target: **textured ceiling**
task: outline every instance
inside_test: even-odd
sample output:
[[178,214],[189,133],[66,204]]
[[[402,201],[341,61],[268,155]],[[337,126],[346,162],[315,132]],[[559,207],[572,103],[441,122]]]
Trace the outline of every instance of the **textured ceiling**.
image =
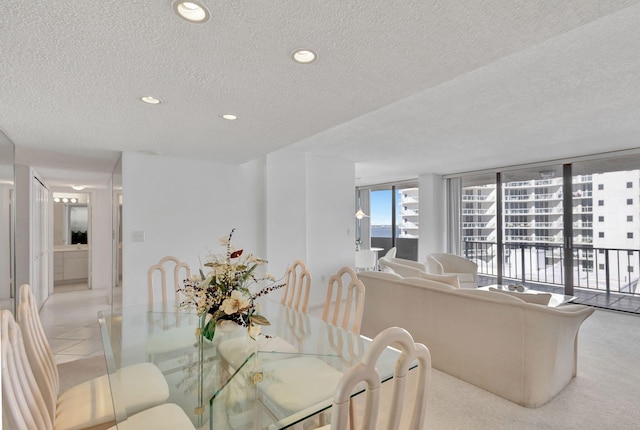
[[[208,23],[195,26],[175,16],[170,0],[119,2],[58,0],[42,2],[3,0],[0,4],[0,126],[15,143],[19,162],[35,165],[53,176],[61,174],[68,159],[78,170],[109,173],[120,151],[154,151],[169,155],[240,163],[286,146],[325,155],[355,160],[359,183],[373,183],[414,177],[422,172],[448,173],[636,147],[640,129],[640,0],[568,0],[564,1],[496,0],[372,0],[368,2],[289,0],[275,2],[203,1],[213,16]],[[318,51],[319,59],[310,65],[293,64],[289,54],[300,46]],[[145,105],[137,99],[146,94],[164,100],[159,106]],[[235,113],[240,119],[231,122],[220,119],[222,113]]]

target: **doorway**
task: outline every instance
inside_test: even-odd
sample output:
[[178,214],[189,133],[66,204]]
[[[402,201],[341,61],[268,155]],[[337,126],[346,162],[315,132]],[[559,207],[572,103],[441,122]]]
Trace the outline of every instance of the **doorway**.
[[73,193],[53,192],[53,237],[54,271],[53,293],[87,290],[91,288],[91,221],[90,193]]

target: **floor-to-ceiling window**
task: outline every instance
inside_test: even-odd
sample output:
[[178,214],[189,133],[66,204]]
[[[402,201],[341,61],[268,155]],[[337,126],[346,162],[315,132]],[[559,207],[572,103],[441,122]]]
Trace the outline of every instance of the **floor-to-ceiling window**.
[[[368,193],[368,208],[363,208],[364,212],[368,215],[370,239],[370,244],[362,243],[363,247],[380,248],[379,255],[384,255],[391,247],[396,247],[396,257],[416,260],[418,251],[419,227],[419,196],[417,183],[409,182],[390,184],[358,188],[357,195]],[[361,237],[366,237],[366,232],[361,232]],[[362,225],[356,225],[357,230]]]
[[[464,176],[460,176],[460,226],[461,254],[477,262],[483,284],[515,282],[562,287],[567,294],[597,292],[607,293],[604,306],[614,308],[623,306],[625,295],[640,296],[639,280],[640,262],[640,155],[632,153],[623,156],[593,157],[558,163]],[[640,312],[640,305],[630,305]]]
[[500,175],[502,194],[502,223],[504,231],[502,246],[504,259],[502,274],[505,279],[525,282],[529,280],[562,284],[564,280],[563,253],[563,170],[561,165],[550,165],[543,168],[522,169],[505,172]]

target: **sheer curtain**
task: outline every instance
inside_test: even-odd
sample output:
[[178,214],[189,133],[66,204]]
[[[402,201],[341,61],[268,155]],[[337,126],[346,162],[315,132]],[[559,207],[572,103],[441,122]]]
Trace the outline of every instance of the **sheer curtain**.
[[460,214],[461,190],[462,178],[449,178],[446,183],[447,193],[446,211],[447,211],[445,219],[446,219],[447,245],[446,243],[447,252],[459,255],[461,251],[460,228]]

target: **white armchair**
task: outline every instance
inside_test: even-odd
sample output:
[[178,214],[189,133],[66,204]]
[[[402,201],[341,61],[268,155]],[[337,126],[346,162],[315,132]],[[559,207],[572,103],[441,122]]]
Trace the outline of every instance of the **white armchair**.
[[428,256],[426,262],[427,272],[432,274],[441,275],[449,275],[454,274],[458,276],[459,282],[461,288],[478,288],[478,268],[477,264],[469,260],[454,254],[444,253],[433,253]]
[[426,272],[426,266],[423,264],[415,261],[397,258],[393,258],[386,256],[379,258],[378,263],[382,271],[389,271],[397,274],[403,277],[420,277],[420,272]]

